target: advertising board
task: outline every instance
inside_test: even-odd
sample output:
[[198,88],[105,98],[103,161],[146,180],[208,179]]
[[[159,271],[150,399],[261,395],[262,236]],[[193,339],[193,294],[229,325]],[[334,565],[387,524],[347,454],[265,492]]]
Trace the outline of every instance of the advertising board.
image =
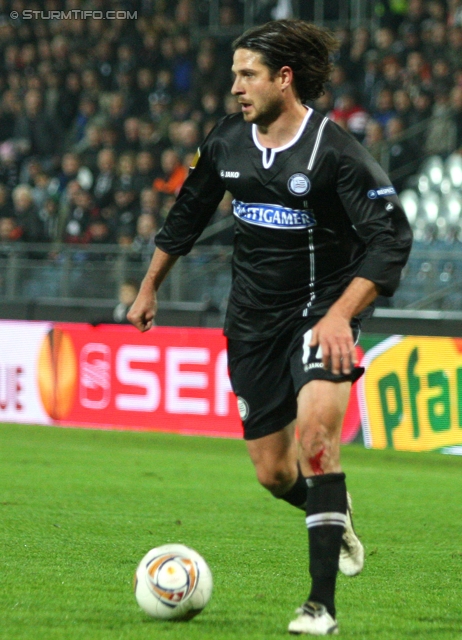
[[[4,422],[30,423],[110,429],[166,431],[224,437],[241,437],[242,431],[236,401],[228,376],[225,338],[219,329],[156,327],[143,335],[130,326],[73,324],[67,323],[0,321],[0,419]],[[358,360],[366,369],[366,373],[353,387],[342,433],[342,442],[363,441],[366,447],[415,451],[462,452],[462,339],[444,337],[363,335],[357,349]]]

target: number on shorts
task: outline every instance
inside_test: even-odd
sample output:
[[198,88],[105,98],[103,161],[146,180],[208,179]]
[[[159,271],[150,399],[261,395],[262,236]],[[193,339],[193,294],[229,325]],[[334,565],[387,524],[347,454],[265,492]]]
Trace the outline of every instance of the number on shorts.
[[[309,361],[310,356],[312,347],[310,347],[310,343],[312,338],[312,331],[311,329],[304,333],[302,364],[306,365]],[[322,359],[322,348],[319,344],[314,358],[318,360]]]

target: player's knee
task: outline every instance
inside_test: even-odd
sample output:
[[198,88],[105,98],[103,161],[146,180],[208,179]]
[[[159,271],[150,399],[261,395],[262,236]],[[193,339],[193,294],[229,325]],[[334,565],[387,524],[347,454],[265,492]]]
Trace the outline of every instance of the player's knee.
[[275,496],[278,497],[288,491],[294,483],[297,474],[296,470],[292,470],[287,468],[257,468],[257,478],[260,484]]

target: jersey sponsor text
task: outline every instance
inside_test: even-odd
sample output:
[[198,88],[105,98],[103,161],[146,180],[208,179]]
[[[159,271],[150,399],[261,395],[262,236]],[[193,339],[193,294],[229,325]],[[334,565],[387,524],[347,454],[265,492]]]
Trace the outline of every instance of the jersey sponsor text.
[[288,229],[306,229],[315,226],[316,222],[311,210],[296,210],[278,205],[255,203],[245,203],[237,200],[233,200],[233,212],[236,217],[249,223],[271,228]]

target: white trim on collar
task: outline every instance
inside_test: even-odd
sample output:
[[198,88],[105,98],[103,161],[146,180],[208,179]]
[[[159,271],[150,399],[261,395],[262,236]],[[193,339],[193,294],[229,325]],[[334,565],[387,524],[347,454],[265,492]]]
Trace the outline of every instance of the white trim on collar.
[[307,106],[307,111],[297,133],[293,139],[283,146],[275,148],[269,148],[265,147],[259,142],[257,134],[257,125],[252,123],[252,135],[254,143],[258,149],[262,152],[262,163],[264,168],[267,169],[271,167],[278,152],[284,151],[294,145],[300,138],[314,110]]

